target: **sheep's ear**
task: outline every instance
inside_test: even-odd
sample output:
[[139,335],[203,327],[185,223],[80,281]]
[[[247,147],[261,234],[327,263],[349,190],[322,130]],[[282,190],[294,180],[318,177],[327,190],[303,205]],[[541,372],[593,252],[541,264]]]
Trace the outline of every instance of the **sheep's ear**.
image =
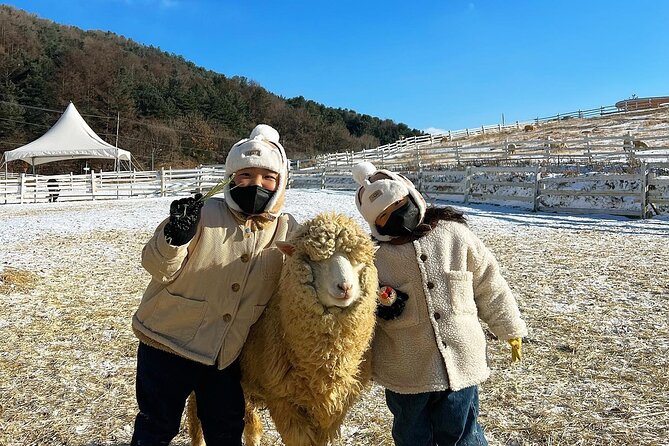
[[277,248],[283,253],[289,256],[293,255],[296,249],[295,245],[290,243],[281,241],[277,241],[276,244]]

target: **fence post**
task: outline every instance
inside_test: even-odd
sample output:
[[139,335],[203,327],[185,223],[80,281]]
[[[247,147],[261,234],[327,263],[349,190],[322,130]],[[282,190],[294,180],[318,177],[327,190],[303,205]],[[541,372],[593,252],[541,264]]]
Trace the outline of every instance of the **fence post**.
[[20,204],[24,204],[25,186],[25,173],[21,173],[20,176],[20,184],[19,188],[20,198]]
[[95,200],[96,191],[95,180],[95,173],[94,169],[91,169],[90,177],[91,185],[91,189],[92,199]]
[[162,166],[159,174],[160,176],[160,194],[161,198],[166,196],[166,189],[165,168],[163,167]]
[[648,199],[648,167],[646,161],[642,162],[640,167],[641,181],[641,213],[640,218],[645,219],[647,215]]
[[415,151],[416,155],[417,179],[417,189],[420,193],[422,189],[422,170],[420,152],[420,147],[418,146]]
[[321,179],[321,189],[325,189],[326,174],[327,168],[328,167],[324,167],[322,172]]
[[539,166],[535,166],[535,184],[534,193],[533,208],[533,212],[537,212],[539,209],[539,201],[541,196],[541,192],[542,182],[541,184],[542,168]]
[[471,168],[472,167],[468,166],[465,169],[465,176],[464,181],[465,179],[464,201],[465,204],[468,204],[471,192]]

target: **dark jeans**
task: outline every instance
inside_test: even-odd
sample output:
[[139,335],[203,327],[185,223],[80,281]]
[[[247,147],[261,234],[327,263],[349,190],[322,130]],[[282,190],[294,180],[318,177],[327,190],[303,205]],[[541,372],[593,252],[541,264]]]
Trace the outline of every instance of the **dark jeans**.
[[386,389],[386,402],[394,417],[392,432],[395,446],[484,446],[488,445],[481,427],[477,421],[479,406],[477,385],[454,392],[449,390],[445,391],[414,394],[399,394]]
[[178,433],[186,399],[193,390],[196,395],[198,416],[201,422],[205,440],[208,446],[241,446],[241,440],[244,424],[244,398],[240,382],[240,370],[238,360],[223,370],[218,370],[216,366],[207,366],[157,349],[140,342],[137,359],[136,391],[139,410],[135,423],[131,446],[150,446],[167,445]]

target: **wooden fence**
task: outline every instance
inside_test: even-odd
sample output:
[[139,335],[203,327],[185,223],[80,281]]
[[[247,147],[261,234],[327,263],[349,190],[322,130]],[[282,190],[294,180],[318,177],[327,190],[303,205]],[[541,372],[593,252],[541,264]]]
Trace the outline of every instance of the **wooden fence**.
[[[427,198],[441,198],[455,202],[509,204],[541,212],[604,213],[643,217],[669,211],[669,163],[644,163],[624,173],[612,172],[602,165],[599,172],[582,173],[574,166],[543,165],[513,166],[464,166],[452,168],[417,167],[397,170],[412,180]],[[93,200],[139,197],[171,196],[206,191],[225,178],[223,166],[204,166],[198,169],[131,172],[94,172],[84,175],[10,175],[6,178],[0,176],[0,203],[34,203],[54,201]],[[291,170],[288,182],[289,187],[352,190],[356,187],[348,168],[325,168],[319,169]]]
[[176,170],[117,172],[92,172],[82,175],[52,175],[10,174],[6,177],[0,175],[0,199],[6,203],[31,203],[55,201],[67,201],[113,199],[139,197],[168,196],[205,191],[224,179],[224,170],[218,166],[194,169]]
[[460,166],[470,164],[483,165],[554,164],[577,163],[624,163],[659,162],[669,161],[669,133],[651,135],[642,139],[630,133],[622,136],[584,136],[579,138],[507,140],[494,143],[461,145],[458,141],[449,142],[431,135],[410,138],[373,149],[356,152],[333,153],[310,160],[299,160],[294,162],[294,168],[298,170],[312,168],[349,167],[360,162],[369,161],[380,167],[392,169],[408,169],[419,166]]
[[[558,166],[542,166],[538,165],[505,167],[468,166],[460,168],[435,170],[428,168],[408,169],[399,171],[411,179],[428,199],[440,198],[455,202],[472,203],[510,204],[539,212],[588,213],[599,213],[646,218],[664,212],[669,212],[669,163],[643,163],[632,173],[617,173],[606,171],[584,173],[569,169],[563,169]],[[323,168],[319,172],[312,169],[291,171],[291,187],[353,190],[357,187],[348,169],[334,168]]]

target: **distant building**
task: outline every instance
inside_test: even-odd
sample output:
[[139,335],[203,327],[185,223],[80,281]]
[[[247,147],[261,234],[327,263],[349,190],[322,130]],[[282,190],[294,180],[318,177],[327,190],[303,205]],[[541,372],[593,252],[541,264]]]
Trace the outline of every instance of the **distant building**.
[[619,109],[622,110],[636,110],[643,109],[654,108],[665,105],[669,106],[669,96],[662,96],[660,97],[637,98],[626,99],[618,102],[614,105]]

